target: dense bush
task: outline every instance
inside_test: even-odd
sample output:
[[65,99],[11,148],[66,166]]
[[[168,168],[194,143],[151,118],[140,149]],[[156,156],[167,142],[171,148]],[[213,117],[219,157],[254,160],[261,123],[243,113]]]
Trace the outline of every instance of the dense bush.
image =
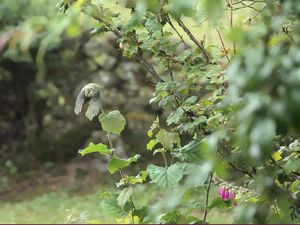
[[[299,160],[300,146],[298,138],[300,129],[299,115],[300,111],[300,73],[299,69],[300,57],[300,7],[297,0],[279,1],[275,0],[257,1],[253,0],[201,1],[193,0],[117,1],[122,13],[117,13],[103,6],[101,1],[62,0],[57,7],[64,13],[80,10],[89,17],[97,21],[96,27],[90,32],[95,36],[109,31],[116,35],[119,46],[125,57],[133,58],[142,64],[152,76],[152,83],[157,87],[149,104],[156,104],[170,112],[166,121],[155,120],[148,133],[150,140],[145,149],[153,152],[154,157],[163,157],[164,165],[150,164],[137,175],[129,176],[124,173],[124,168],[139,160],[139,154],[126,159],[117,157],[118,150],[110,143],[110,134],[120,135],[126,123],[125,119],[119,111],[106,112],[101,106],[99,120],[103,130],[107,132],[109,144],[90,144],[87,148],[80,150],[81,155],[96,152],[111,156],[107,170],[112,174],[119,172],[121,179],[117,185],[121,192],[113,193],[108,191],[101,194],[101,209],[112,217],[133,223],[208,223],[210,211],[228,207],[234,207],[235,221],[243,223],[299,222],[299,189],[300,181]],[[151,205],[136,207],[133,196],[135,184],[149,182],[155,184],[164,190],[183,188],[185,194],[170,210],[154,214]],[[189,26],[193,22],[201,27],[205,21],[209,27],[206,34],[216,36],[210,40],[198,39],[204,34],[192,33]],[[94,85],[92,89],[80,94],[81,100],[98,100],[99,90],[101,103],[101,90]],[[246,21],[239,21],[235,16],[241,10],[254,11]],[[206,190],[205,200],[201,203],[194,200],[195,193]],[[212,185],[220,186],[219,197],[210,199]],[[201,216],[194,216],[193,212],[199,210],[203,212]]]

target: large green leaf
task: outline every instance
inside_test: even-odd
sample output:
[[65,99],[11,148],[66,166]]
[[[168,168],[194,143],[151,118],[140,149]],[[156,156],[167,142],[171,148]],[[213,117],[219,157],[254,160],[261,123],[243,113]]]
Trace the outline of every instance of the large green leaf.
[[107,145],[101,143],[94,145],[96,144],[90,143],[89,146],[84,149],[81,149],[77,152],[79,153],[83,156],[87,154],[97,152],[101,154],[107,155],[112,154],[112,152],[113,150],[108,148]]
[[117,171],[122,168],[126,167],[133,162],[136,162],[140,156],[141,155],[136,154],[135,156],[131,157],[128,159],[122,159],[115,156],[109,161],[108,165],[108,169],[111,174],[115,173]]
[[103,192],[100,197],[101,199],[101,207],[104,213],[108,216],[110,216],[116,218],[120,218],[127,215],[129,212],[118,205],[118,201],[117,200],[118,196],[117,194],[113,194],[107,191],[105,192]]
[[157,140],[163,145],[165,149],[170,150],[172,150],[174,144],[177,144],[177,146],[180,146],[180,140],[179,135],[180,134],[176,133],[169,132],[163,129],[161,129],[156,136]]
[[106,114],[102,113],[103,114],[99,115],[99,120],[101,123],[102,128],[106,131],[106,132],[115,134],[120,135],[120,134],[123,130],[126,124],[126,122],[125,118],[117,109]]
[[131,196],[133,192],[133,191],[132,187],[127,187],[129,188],[124,188],[119,195],[117,199],[117,202],[119,206],[123,208],[125,204],[129,201]]
[[156,166],[152,164],[151,164],[147,167],[147,171],[153,183],[154,183],[161,187],[166,188],[171,188],[175,187],[182,178],[184,173],[181,163],[176,163],[167,168],[163,167]]
[[176,148],[172,153],[172,155],[179,159],[183,161],[190,162],[195,162],[199,161],[202,157],[202,155],[200,149],[200,142],[195,140],[186,145],[181,148]]

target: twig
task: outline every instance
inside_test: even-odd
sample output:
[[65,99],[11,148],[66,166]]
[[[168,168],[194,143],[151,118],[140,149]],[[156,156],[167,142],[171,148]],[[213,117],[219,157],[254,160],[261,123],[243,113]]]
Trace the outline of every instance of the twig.
[[253,177],[253,175],[249,172],[245,170],[238,168],[233,164],[230,162],[227,163],[233,168],[233,169],[237,171],[245,174],[249,176],[249,177]]
[[151,73],[154,78],[159,82],[164,82],[164,81],[158,74],[152,65],[148,63],[142,54],[138,54],[135,58],[142,64],[143,64],[145,68],[146,68],[149,73]]
[[[230,2],[228,2],[228,4],[230,8],[230,27],[232,32],[233,28],[233,0],[230,0]],[[236,54],[236,45],[234,41],[233,40],[233,44],[234,54]]]
[[211,59],[210,60],[210,56],[209,54],[201,42],[199,42],[191,32],[182,21],[183,20],[179,20],[178,23],[181,28],[182,26],[182,28],[189,37],[199,48],[203,54],[206,60],[207,65],[209,63]]
[[230,62],[230,61],[226,48],[222,37],[218,29],[216,27],[216,30],[218,34],[220,40],[223,48],[223,50],[225,54],[227,61]]
[[206,194],[205,209],[203,220],[205,224],[206,220],[206,219],[209,211],[207,207],[208,207],[209,196],[210,190],[211,185],[213,176],[213,171],[210,176],[208,185]]
[[180,36],[180,34],[171,21],[169,17],[167,20],[168,23],[176,33],[181,40],[185,47],[186,49],[188,47],[182,36],[181,34]]

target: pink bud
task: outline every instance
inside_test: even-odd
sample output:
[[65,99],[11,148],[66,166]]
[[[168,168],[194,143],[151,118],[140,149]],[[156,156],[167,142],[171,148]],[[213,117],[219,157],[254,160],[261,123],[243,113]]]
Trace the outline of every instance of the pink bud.
[[232,192],[229,192],[229,199],[234,199],[236,197],[236,193],[234,191],[230,191]]
[[224,188],[222,186],[220,189],[219,187],[218,194],[220,197],[221,195],[221,194]]
[[223,197],[224,200],[228,200],[229,198],[229,192],[226,188],[225,193]]
[[223,199],[223,198],[225,195],[226,189],[223,187],[221,187],[218,192],[219,196]]

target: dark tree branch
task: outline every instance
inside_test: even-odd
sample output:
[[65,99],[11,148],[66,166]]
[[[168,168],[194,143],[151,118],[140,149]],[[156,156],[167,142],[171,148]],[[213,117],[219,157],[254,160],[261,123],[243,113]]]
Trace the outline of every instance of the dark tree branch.
[[182,26],[182,28],[189,37],[199,48],[203,54],[206,60],[207,65],[209,63],[211,59],[210,60],[210,56],[209,54],[201,42],[199,42],[191,32],[181,20],[179,20],[178,23],[181,28]]
[[180,36],[180,34],[171,21],[169,17],[167,20],[168,23],[176,33],[181,40],[185,47],[186,49],[188,47],[182,36],[181,34]]
[[238,172],[244,173],[245,174],[249,176],[249,177],[253,177],[253,175],[249,172],[245,170],[238,168],[233,164],[230,162],[227,163],[232,167],[232,168]]
[[148,72],[152,74],[152,75],[156,80],[156,81],[160,82],[164,82],[164,81],[158,74],[155,69],[152,65],[148,63],[142,54],[138,54],[135,58],[136,58],[136,60],[140,62],[140,63],[144,65],[144,66],[147,70]]

